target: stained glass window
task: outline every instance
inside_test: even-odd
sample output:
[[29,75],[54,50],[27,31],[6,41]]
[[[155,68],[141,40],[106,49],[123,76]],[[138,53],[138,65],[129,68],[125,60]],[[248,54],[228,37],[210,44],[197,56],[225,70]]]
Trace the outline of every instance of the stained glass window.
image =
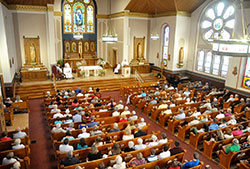
[[221,75],[222,77],[226,77],[227,75],[229,63],[229,56],[223,56],[223,62],[221,70]]
[[219,75],[219,71],[221,59],[221,56],[217,55],[214,55],[214,60],[212,74],[217,75]]
[[78,1],[72,0],[64,0],[63,12],[64,22],[64,33],[93,33],[95,32],[94,25],[95,21],[94,17],[95,15],[93,1],[91,0],[76,0]]
[[245,88],[250,89],[250,57],[248,57],[246,65],[245,72],[243,79],[243,84],[241,85]]
[[94,22],[94,13],[93,8],[90,4],[87,8],[87,32],[89,33],[93,33],[94,31],[94,24],[93,26]]
[[197,69],[199,71],[203,71],[203,67],[204,59],[205,54],[204,51],[199,51],[198,56]]
[[226,39],[226,40],[231,38],[231,36],[235,23],[235,10],[233,6],[232,5],[228,6],[224,3],[226,2],[220,2],[220,3],[213,5],[208,9],[203,17],[204,18],[202,22],[201,21],[202,35],[203,39],[208,40],[209,38],[220,39]]
[[212,60],[212,53],[210,52],[209,51],[206,55],[205,63],[204,68],[205,66],[205,70],[203,70],[207,73],[210,73],[211,66]]
[[163,60],[166,59],[168,59],[168,55],[169,51],[168,52],[169,46],[169,41],[170,29],[168,25],[165,25],[163,28]]

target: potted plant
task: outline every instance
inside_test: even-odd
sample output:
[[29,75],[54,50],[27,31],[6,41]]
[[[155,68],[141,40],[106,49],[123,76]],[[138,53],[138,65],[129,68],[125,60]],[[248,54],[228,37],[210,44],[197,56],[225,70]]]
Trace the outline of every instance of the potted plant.
[[85,72],[86,71],[82,70],[81,69],[80,74],[82,77],[85,77]]
[[57,65],[58,63],[62,68],[64,64],[64,63],[62,59],[60,59],[57,61]]
[[99,75],[103,77],[104,75],[105,77],[105,72],[107,72],[103,69],[102,68],[99,72]]

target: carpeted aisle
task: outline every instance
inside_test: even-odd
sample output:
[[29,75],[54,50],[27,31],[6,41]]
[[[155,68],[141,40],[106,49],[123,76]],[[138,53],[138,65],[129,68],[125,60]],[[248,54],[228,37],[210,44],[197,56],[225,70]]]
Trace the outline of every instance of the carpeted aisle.
[[29,132],[30,140],[36,140],[36,144],[31,144],[30,149],[31,147],[30,159],[31,157],[31,164],[30,169],[55,169],[57,164],[55,159],[53,158],[53,154],[54,152],[52,146],[51,140],[49,140],[49,132],[47,123],[44,118],[42,106],[44,103],[43,99],[35,99],[29,101],[30,105],[30,109],[31,113],[29,115]]
[[[159,125],[154,121],[152,120],[147,116],[140,112],[132,106],[130,105],[126,105],[128,106],[130,111],[135,110],[137,113],[139,117],[143,117],[144,118],[146,122],[150,124],[149,132],[156,131],[164,132],[167,134],[167,138],[175,141],[178,140],[181,144],[181,146],[182,148],[187,150],[187,152],[185,156],[184,155],[184,159],[190,160],[193,159],[193,154],[195,151],[192,147],[187,144],[187,143],[180,140],[175,136]],[[203,168],[206,166],[204,165],[209,165],[214,169],[219,169],[223,168],[218,165],[218,164],[211,160],[206,157],[200,153],[200,160],[204,162],[204,164]],[[124,104],[126,103],[125,99],[121,96],[119,91],[115,91],[111,92],[105,92],[104,91],[103,96],[110,96],[117,102],[119,102],[119,100],[122,100]]]

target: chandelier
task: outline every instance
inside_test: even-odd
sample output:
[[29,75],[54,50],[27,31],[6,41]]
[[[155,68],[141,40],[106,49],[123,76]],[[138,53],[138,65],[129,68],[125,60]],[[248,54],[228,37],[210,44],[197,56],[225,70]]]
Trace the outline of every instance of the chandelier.
[[102,42],[109,43],[116,43],[118,41],[118,37],[116,33],[115,35],[115,32],[111,22],[111,0],[110,3],[110,14],[107,26],[107,30],[106,35],[105,33],[102,37]]

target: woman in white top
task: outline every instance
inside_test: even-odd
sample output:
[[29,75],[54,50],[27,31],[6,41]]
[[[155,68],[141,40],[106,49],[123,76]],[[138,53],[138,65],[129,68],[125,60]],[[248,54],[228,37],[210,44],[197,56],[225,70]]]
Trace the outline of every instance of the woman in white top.
[[14,143],[13,144],[12,149],[21,149],[26,147],[22,144],[21,143],[21,139],[15,139]]
[[124,137],[121,139],[126,140],[132,139],[135,137],[133,136],[135,135],[131,134],[131,130],[129,128],[125,128],[127,129],[125,130],[126,134],[122,136]]
[[234,137],[232,133],[232,130],[230,128],[226,128],[225,133],[224,135],[225,139],[233,138]]
[[113,161],[117,163],[113,165],[113,169],[126,169],[126,163],[122,161],[124,160],[122,158],[119,154],[115,159],[115,160]]
[[157,136],[153,135],[151,137],[152,143],[151,141],[148,145],[148,147],[150,147],[158,145],[158,140]]

